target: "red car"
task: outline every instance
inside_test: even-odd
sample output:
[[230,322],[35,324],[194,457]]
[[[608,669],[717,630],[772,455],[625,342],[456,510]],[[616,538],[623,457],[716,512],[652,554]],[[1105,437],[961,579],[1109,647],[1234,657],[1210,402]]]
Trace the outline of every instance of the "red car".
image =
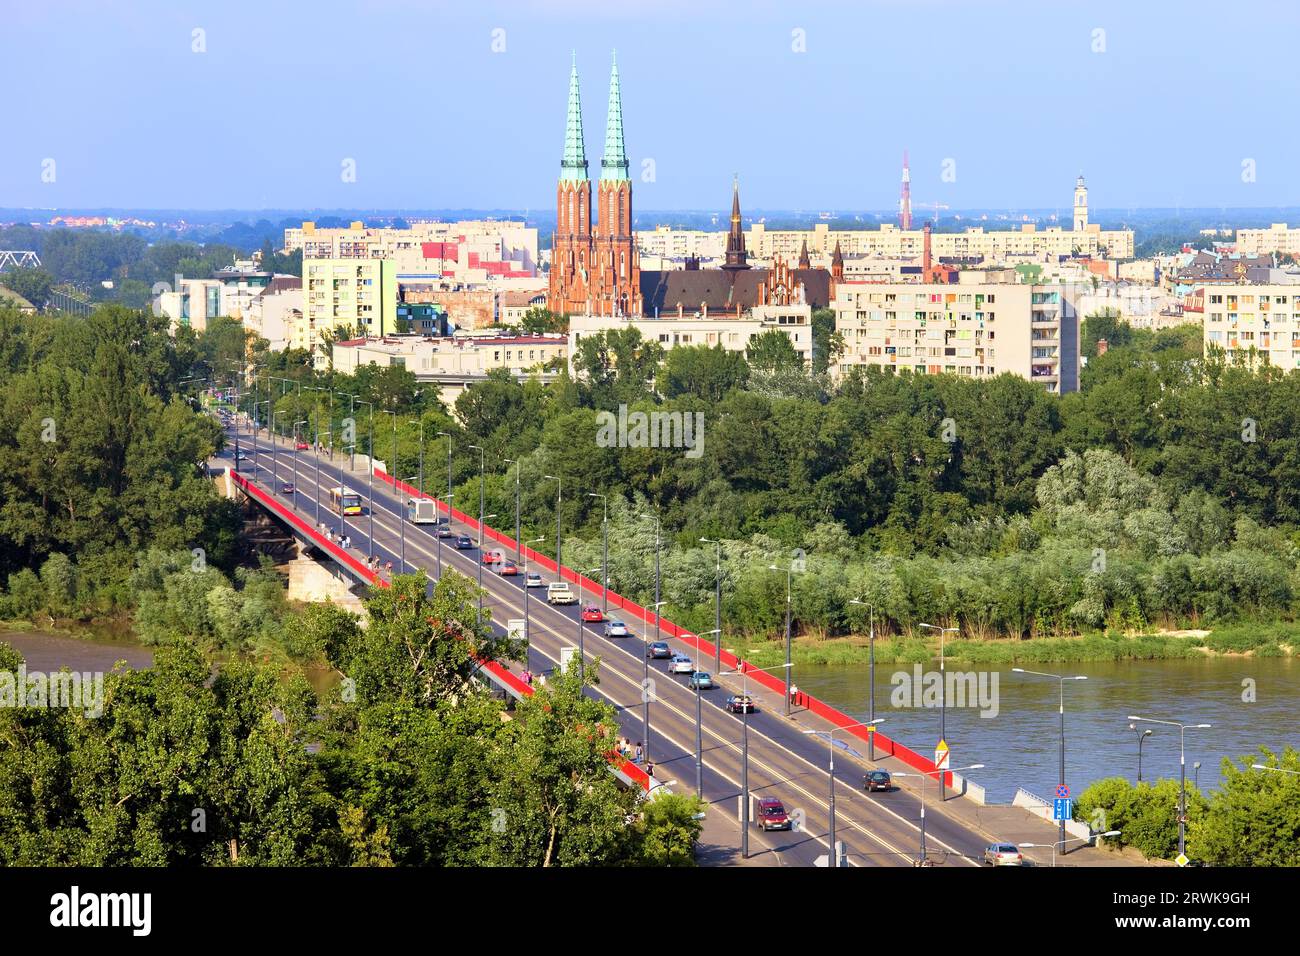
[[599,623],[604,620],[602,611],[598,606],[590,605],[582,609],[581,615],[584,622]]
[[764,830],[792,830],[792,822],[788,816],[782,803],[778,798],[760,798],[757,803],[757,825]]
[[299,451],[308,450],[310,447],[309,443],[300,439],[295,442],[295,449]]
[[482,563],[486,565],[501,563],[504,559],[503,553],[499,550],[488,550],[483,553],[482,559]]
[[514,561],[505,560],[499,569],[500,576],[517,576],[519,572],[518,568]]

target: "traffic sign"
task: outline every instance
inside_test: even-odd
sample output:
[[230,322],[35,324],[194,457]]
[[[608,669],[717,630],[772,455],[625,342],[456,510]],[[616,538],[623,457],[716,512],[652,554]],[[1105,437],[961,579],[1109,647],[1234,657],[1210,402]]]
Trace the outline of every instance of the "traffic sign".
[[1053,820],[1058,821],[1073,820],[1072,801],[1068,798],[1058,798],[1054,800],[1053,813]]
[[1184,854],[1180,853],[1178,857],[1176,857],[1175,862],[1181,867],[1185,867],[1190,861],[1188,857]]
[[936,747],[934,754],[934,763],[937,770],[945,770],[949,765],[950,750],[945,740],[941,739]]
[[1055,797],[1061,799],[1065,799],[1070,797],[1070,788],[1066,785],[1062,784],[1057,786],[1055,789]]

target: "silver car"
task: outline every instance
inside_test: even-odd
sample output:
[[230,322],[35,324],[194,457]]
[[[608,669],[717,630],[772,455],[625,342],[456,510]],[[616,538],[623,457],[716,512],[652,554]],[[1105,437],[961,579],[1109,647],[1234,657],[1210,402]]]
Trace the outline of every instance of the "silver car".
[[617,637],[629,637],[630,633],[625,623],[619,620],[611,620],[606,622],[604,629],[604,636],[608,638]]
[[539,573],[529,571],[526,575],[526,587],[531,588],[540,588],[546,585]]
[[1024,860],[1019,848],[1015,845],[1010,843],[994,843],[986,847],[983,854],[983,859],[986,864],[997,866],[1024,866]]
[[694,664],[689,657],[685,655],[677,654],[672,657],[668,665],[668,672],[675,674],[685,673],[688,674],[693,674],[695,670]]

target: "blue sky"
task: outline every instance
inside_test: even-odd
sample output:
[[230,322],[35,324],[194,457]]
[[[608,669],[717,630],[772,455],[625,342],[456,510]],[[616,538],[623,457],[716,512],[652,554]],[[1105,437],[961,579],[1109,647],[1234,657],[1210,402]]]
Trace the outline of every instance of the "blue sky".
[[[941,202],[956,208],[1067,208],[1076,174],[1086,174],[1095,207],[1294,205],[1300,203],[1294,163],[1300,136],[1292,108],[1300,87],[1294,60],[1300,5],[1281,3],[1090,3],[905,0],[758,2],[592,0],[279,2],[232,0],[8,3],[0,43],[0,71],[7,93],[4,147],[0,149],[0,206],[203,208],[534,208],[552,205],[562,144],[570,50],[579,56],[589,164],[596,173],[603,141],[610,51],[618,50],[628,147],[640,210],[726,208],[732,172],[740,174],[746,208],[817,210],[882,209],[896,206],[902,150],[911,151],[914,203]],[[341,180],[345,159],[356,161],[355,183]],[[54,182],[41,182],[44,160],[54,159]],[[206,52],[192,52],[194,29],[202,29]],[[654,181],[640,177],[646,159],[654,160]],[[1246,160],[1254,161],[1254,182],[1242,181]]]

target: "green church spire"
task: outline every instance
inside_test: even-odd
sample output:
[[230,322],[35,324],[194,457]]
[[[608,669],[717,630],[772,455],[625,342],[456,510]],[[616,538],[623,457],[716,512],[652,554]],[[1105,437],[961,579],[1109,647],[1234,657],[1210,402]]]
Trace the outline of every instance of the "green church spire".
[[611,74],[606,135],[601,175],[601,180],[620,181],[629,181],[629,165],[624,144],[623,125],[619,79],[615,54]]
[[585,152],[579,82],[575,51],[573,61],[570,82],[564,152],[561,167],[561,181],[585,181],[589,178]]

